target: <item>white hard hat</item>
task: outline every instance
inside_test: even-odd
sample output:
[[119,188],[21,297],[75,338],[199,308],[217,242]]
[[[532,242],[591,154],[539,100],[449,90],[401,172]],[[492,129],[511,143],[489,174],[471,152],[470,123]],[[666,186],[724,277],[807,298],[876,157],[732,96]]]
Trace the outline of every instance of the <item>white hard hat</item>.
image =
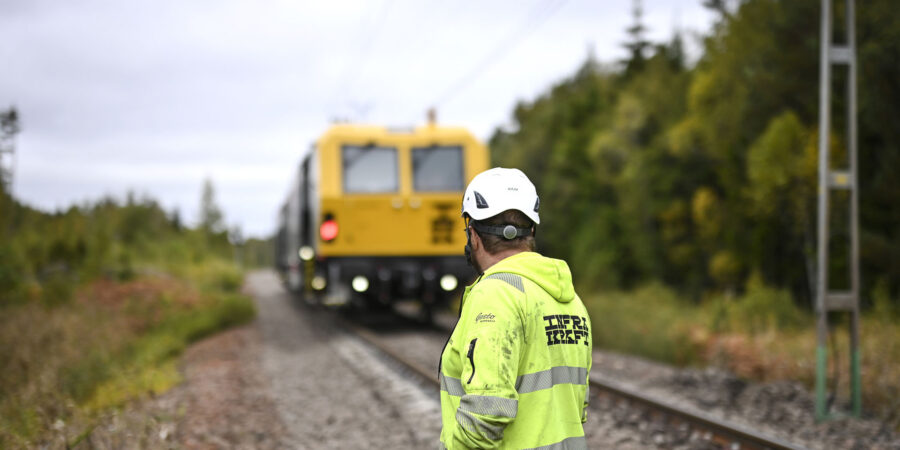
[[540,202],[535,187],[524,173],[518,169],[502,168],[496,167],[483,172],[474,177],[466,189],[462,204],[462,216],[468,215],[475,220],[483,220],[501,213],[504,211],[514,209],[522,212],[536,224],[540,223],[538,211]]

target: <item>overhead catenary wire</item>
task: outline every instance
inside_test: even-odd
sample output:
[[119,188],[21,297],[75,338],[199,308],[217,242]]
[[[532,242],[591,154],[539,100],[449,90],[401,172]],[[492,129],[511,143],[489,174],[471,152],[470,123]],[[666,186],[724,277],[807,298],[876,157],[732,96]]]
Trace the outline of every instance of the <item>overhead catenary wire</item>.
[[439,95],[432,104],[436,107],[441,106],[465,89],[486,71],[495,64],[545,22],[567,2],[567,0],[546,0],[538,3],[529,13],[524,21],[509,34],[499,41],[496,46],[472,67],[469,71],[465,73]]
[[[375,43],[380,35],[386,18],[394,0],[384,0],[381,8],[372,25],[364,27],[368,14],[364,13],[360,22],[356,40],[359,44],[359,51],[356,58],[349,59],[340,77],[330,104],[333,112],[333,116],[337,115],[339,104],[347,100],[349,93],[358,82],[367,65]],[[365,115],[371,107],[371,104],[360,104],[354,103],[353,108],[358,115]]]
[[[440,33],[432,32],[443,25],[443,20],[449,17],[457,17],[457,15],[464,7],[464,2],[438,2],[433,0],[432,3],[449,8],[440,11],[430,5],[426,7],[428,12],[427,18],[417,22],[419,26],[417,32],[424,38],[415,40],[418,45],[413,46],[411,49],[407,49],[405,53],[412,59],[424,54],[426,50],[433,48],[440,39]],[[417,65],[420,68],[426,66],[427,61],[420,58]]]

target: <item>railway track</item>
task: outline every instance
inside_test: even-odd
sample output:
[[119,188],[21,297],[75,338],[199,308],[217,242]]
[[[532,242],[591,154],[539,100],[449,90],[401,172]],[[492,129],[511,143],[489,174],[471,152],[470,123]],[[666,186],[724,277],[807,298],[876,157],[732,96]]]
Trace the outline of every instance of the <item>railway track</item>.
[[[726,422],[696,411],[691,411],[645,395],[634,389],[617,382],[592,375],[590,381],[592,396],[605,396],[614,402],[625,402],[632,407],[647,411],[650,416],[674,426],[686,426],[701,436],[707,442],[724,449],[802,449],[804,448],[738,425]],[[437,389],[440,385],[436,372],[410,359],[387,344],[375,333],[356,324],[345,322],[346,327],[382,353],[408,369],[423,381]]]
[[647,409],[651,415],[662,416],[668,422],[675,425],[685,424],[695,431],[702,433],[705,439],[717,444],[722,448],[733,449],[804,449],[798,446],[741,426],[717,419],[711,416],[694,411],[690,411],[645,395],[612,380],[605,379],[592,375],[590,381],[593,395],[608,395],[615,401],[625,401],[637,407]]

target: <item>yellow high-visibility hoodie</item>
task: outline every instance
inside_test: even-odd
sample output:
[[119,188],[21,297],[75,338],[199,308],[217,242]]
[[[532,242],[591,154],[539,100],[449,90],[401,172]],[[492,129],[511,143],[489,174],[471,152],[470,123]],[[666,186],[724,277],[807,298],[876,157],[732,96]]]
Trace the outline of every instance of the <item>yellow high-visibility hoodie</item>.
[[441,447],[453,450],[466,448],[541,449],[585,449],[586,445],[583,428],[588,400],[588,379],[591,366],[591,323],[584,305],[574,290],[570,269],[564,261],[544,257],[534,252],[523,252],[504,259],[492,266],[464,292],[459,320],[441,356],[441,402],[442,416]]

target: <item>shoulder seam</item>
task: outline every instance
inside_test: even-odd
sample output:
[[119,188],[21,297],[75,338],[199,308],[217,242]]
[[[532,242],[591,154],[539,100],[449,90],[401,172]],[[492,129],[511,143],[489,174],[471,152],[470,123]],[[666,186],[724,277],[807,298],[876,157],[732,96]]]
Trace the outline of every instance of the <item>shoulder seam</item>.
[[510,273],[501,272],[497,272],[489,275],[484,278],[487,279],[495,279],[503,281],[512,286],[524,294],[524,286],[521,276]]

